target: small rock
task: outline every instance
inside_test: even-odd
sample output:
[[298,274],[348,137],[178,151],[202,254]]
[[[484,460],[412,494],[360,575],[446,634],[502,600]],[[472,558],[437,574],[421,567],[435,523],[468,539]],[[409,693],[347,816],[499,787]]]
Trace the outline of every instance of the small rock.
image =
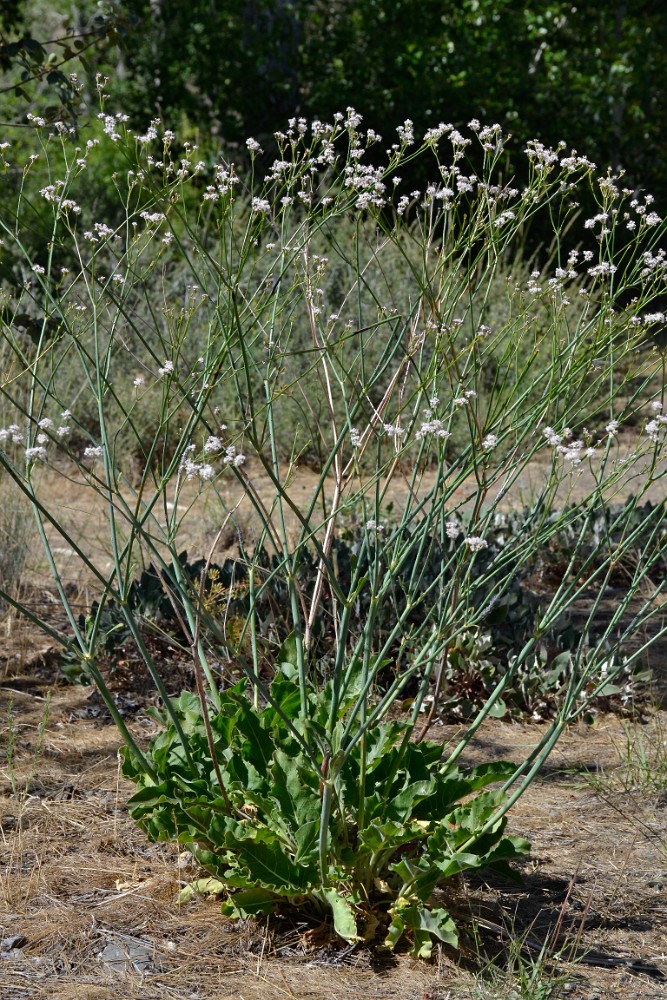
[[137,974],[141,975],[154,974],[163,970],[159,962],[154,961],[154,949],[140,940],[124,936],[121,941],[108,943],[104,949],[97,955],[98,959],[104,963],[109,970],[117,974]]
[[6,938],[0,941],[0,952],[9,952],[23,948],[27,943],[27,939],[24,935],[18,934]]

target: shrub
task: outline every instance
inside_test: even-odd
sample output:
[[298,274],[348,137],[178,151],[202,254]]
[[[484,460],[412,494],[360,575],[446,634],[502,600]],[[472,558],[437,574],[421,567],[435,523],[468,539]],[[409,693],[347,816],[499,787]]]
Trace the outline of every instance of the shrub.
[[[225,882],[229,914],[293,904],[330,910],[338,933],[350,941],[378,920],[391,947],[407,932],[417,954],[427,954],[433,936],[452,943],[456,934],[445,907],[433,908],[431,890],[457,871],[502,863],[526,846],[503,835],[507,811],[530,783],[565,727],[644,653],[626,653],[627,638],[657,619],[664,581],[644,586],[665,553],[660,509],[635,517],[658,474],[667,428],[663,355],[645,332],[665,318],[647,310],[662,288],[667,264],[656,214],[575,154],[529,144],[530,184],[521,192],[497,179],[503,140],[498,128],[474,128],[472,141],[447,125],[430,132],[418,150],[405,122],[382,167],[369,164],[366,150],[380,141],[351,109],[331,124],[291,122],[267,177],[240,177],[232,164],[205,165],[154,123],[144,136],[133,135],[119,116],[105,115],[103,140],[128,157],[129,172],[115,181],[127,217],[122,227],[77,225],[76,185],[87,160],[57,136],[41,136],[41,153],[54,173],[40,194],[53,216],[45,262],[34,263],[20,241],[21,204],[1,224],[7,251],[24,258],[27,280],[4,304],[3,325],[15,372],[1,388],[12,423],[2,431],[2,468],[29,500],[71,631],[68,636],[31,614],[96,683],[126,743],[125,769],[139,787],[130,808],[150,836],[182,840]],[[457,649],[510,601],[517,578],[562,532],[570,532],[566,566],[457,747],[447,757],[425,739],[422,709],[438,696]],[[595,594],[571,651],[554,720],[526,761],[460,773],[457,759],[484,719],[498,709],[505,690],[530,672],[544,640],[585,592]],[[119,614],[162,699],[164,731],[143,751],[119,713],[100,669],[98,650],[112,608]],[[142,627],[134,568],[151,564],[192,655],[197,692],[171,699]],[[94,496],[107,514],[111,565],[100,563],[86,536],[69,533],[49,500],[49,475],[67,476],[75,489]],[[216,499],[219,531],[197,579],[187,572],[179,546],[185,523],[198,517],[197,494]],[[70,602],[53,541],[60,535],[99,589],[94,614],[81,623]],[[526,226],[539,214],[553,224],[552,264],[526,278],[514,255]],[[521,516],[521,529],[493,542],[508,494],[527,467],[541,458],[545,475]],[[216,590],[210,572],[218,538],[234,526],[242,576]],[[401,193],[400,167],[415,156],[433,157],[435,182],[417,194]],[[623,595],[603,628],[594,628],[605,588],[640,545]],[[317,468],[313,493],[301,503],[290,489],[294,471],[306,455]],[[599,520],[600,509],[629,481],[635,495],[612,523]],[[598,198],[600,212],[577,230],[576,199],[582,190]],[[465,148],[479,141],[486,164],[480,178],[465,172]],[[578,505],[558,510],[556,500],[585,469]],[[400,725],[386,719],[409,691],[410,707]],[[224,661],[232,660],[245,682],[229,684]],[[354,517],[358,527],[350,550],[340,546]],[[501,274],[507,274],[505,306],[495,305]],[[632,422],[630,448],[618,436]],[[78,266],[62,273],[61,254]],[[170,277],[188,273],[186,289]],[[15,320],[30,312],[30,330]]]

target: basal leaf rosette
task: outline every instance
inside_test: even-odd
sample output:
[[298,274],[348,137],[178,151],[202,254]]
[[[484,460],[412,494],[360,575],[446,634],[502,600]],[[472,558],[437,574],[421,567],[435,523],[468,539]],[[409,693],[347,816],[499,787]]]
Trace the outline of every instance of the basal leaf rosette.
[[[224,886],[223,915],[236,918],[297,909],[320,919],[328,913],[338,936],[349,942],[382,938],[391,949],[408,936],[414,954],[428,958],[435,939],[456,947],[458,930],[446,908],[433,899],[436,890],[462,871],[489,868],[509,872],[509,862],[530,850],[526,840],[505,835],[506,817],[494,820],[505,794],[489,786],[508,779],[516,768],[502,761],[465,771],[442,760],[443,747],[435,742],[411,743],[409,725],[395,721],[369,728],[347,753],[340,741],[345,728],[342,717],[327,747],[324,723],[331,685],[310,694],[310,717],[300,718],[300,693],[296,681],[280,673],[271,686],[269,703],[257,710],[246,695],[244,682],[222,693],[220,711],[210,717],[216,761],[212,761],[201,704],[196,696],[185,692],[174,702],[185,743],[171,722],[152,742],[146,755],[154,775],[139,767],[129,753],[124,754],[123,772],[138,786],[128,805],[133,817],[150,838],[186,844],[199,863]],[[330,761],[326,779],[332,792],[323,837],[324,761]]]

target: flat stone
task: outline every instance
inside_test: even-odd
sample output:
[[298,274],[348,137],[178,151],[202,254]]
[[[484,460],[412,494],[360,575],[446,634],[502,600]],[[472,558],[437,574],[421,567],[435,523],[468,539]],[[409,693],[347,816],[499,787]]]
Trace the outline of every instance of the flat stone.
[[97,956],[115,975],[148,975],[163,971],[160,963],[154,960],[154,947],[149,943],[123,935],[123,937],[109,942],[103,950]]

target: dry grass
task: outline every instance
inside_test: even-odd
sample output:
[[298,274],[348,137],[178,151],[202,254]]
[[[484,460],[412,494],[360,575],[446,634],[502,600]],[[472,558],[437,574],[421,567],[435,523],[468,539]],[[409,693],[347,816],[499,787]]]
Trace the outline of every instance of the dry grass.
[[[174,845],[148,844],[130,820],[124,805],[131,787],[118,777],[116,729],[90,718],[87,689],[55,688],[48,710],[36,697],[34,691],[14,694],[11,719],[4,698],[1,823],[0,938],[21,934],[26,940],[13,956],[0,960],[0,996],[5,1000],[41,998],[176,998],[266,1000],[282,998],[441,1000],[480,996],[508,997],[510,992],[482,990],[471,961],[458,966],[453,956],[442,954],[433,966],[416,962],[403,955],[391,959],[359,949],[346,954],[305,927],[283,924],[238,926],[221,919],[217,905],[201,899],[180,909],[175,901],[178,890],[194,873]],[[600,766],[619,766],[615,743],[622,731],[618,720],[606,717],[591,728],[571,731],[553,756],[548,773],[530,789],[513,812],[513,828],[531,839],[535,848],[520,887],[503,882],[468,884],[458,904],[465,923],[465,909],[483,915],[488,927],[502,924],[544,940],[570,892],[564,925],[573,936],[583,924],[581,945],[605,956],[648,959],[654,970],[667,971],[667,872],[665,868],[667,813],[655,801],[618,797],[612,802],[596,798],[581,776]],[[658,1000],[667,988],[639,967],[578,965],[570,997],[623,996],[625,1000]],[[536,727],[495,723],[484,728],[470,753],[470,761],[521,756],[540,736]],[[483,929],[476,946],[492,954],[495,937]],[[122,958],[113,968],[98,956],[111,945]],[[143,740],[150,735],[149,724],[135,720],[132,727]],[[447,740],[455,735],[451,727],[438,727],[433,734]],[[501,936],[496,951],[509,948]]]

